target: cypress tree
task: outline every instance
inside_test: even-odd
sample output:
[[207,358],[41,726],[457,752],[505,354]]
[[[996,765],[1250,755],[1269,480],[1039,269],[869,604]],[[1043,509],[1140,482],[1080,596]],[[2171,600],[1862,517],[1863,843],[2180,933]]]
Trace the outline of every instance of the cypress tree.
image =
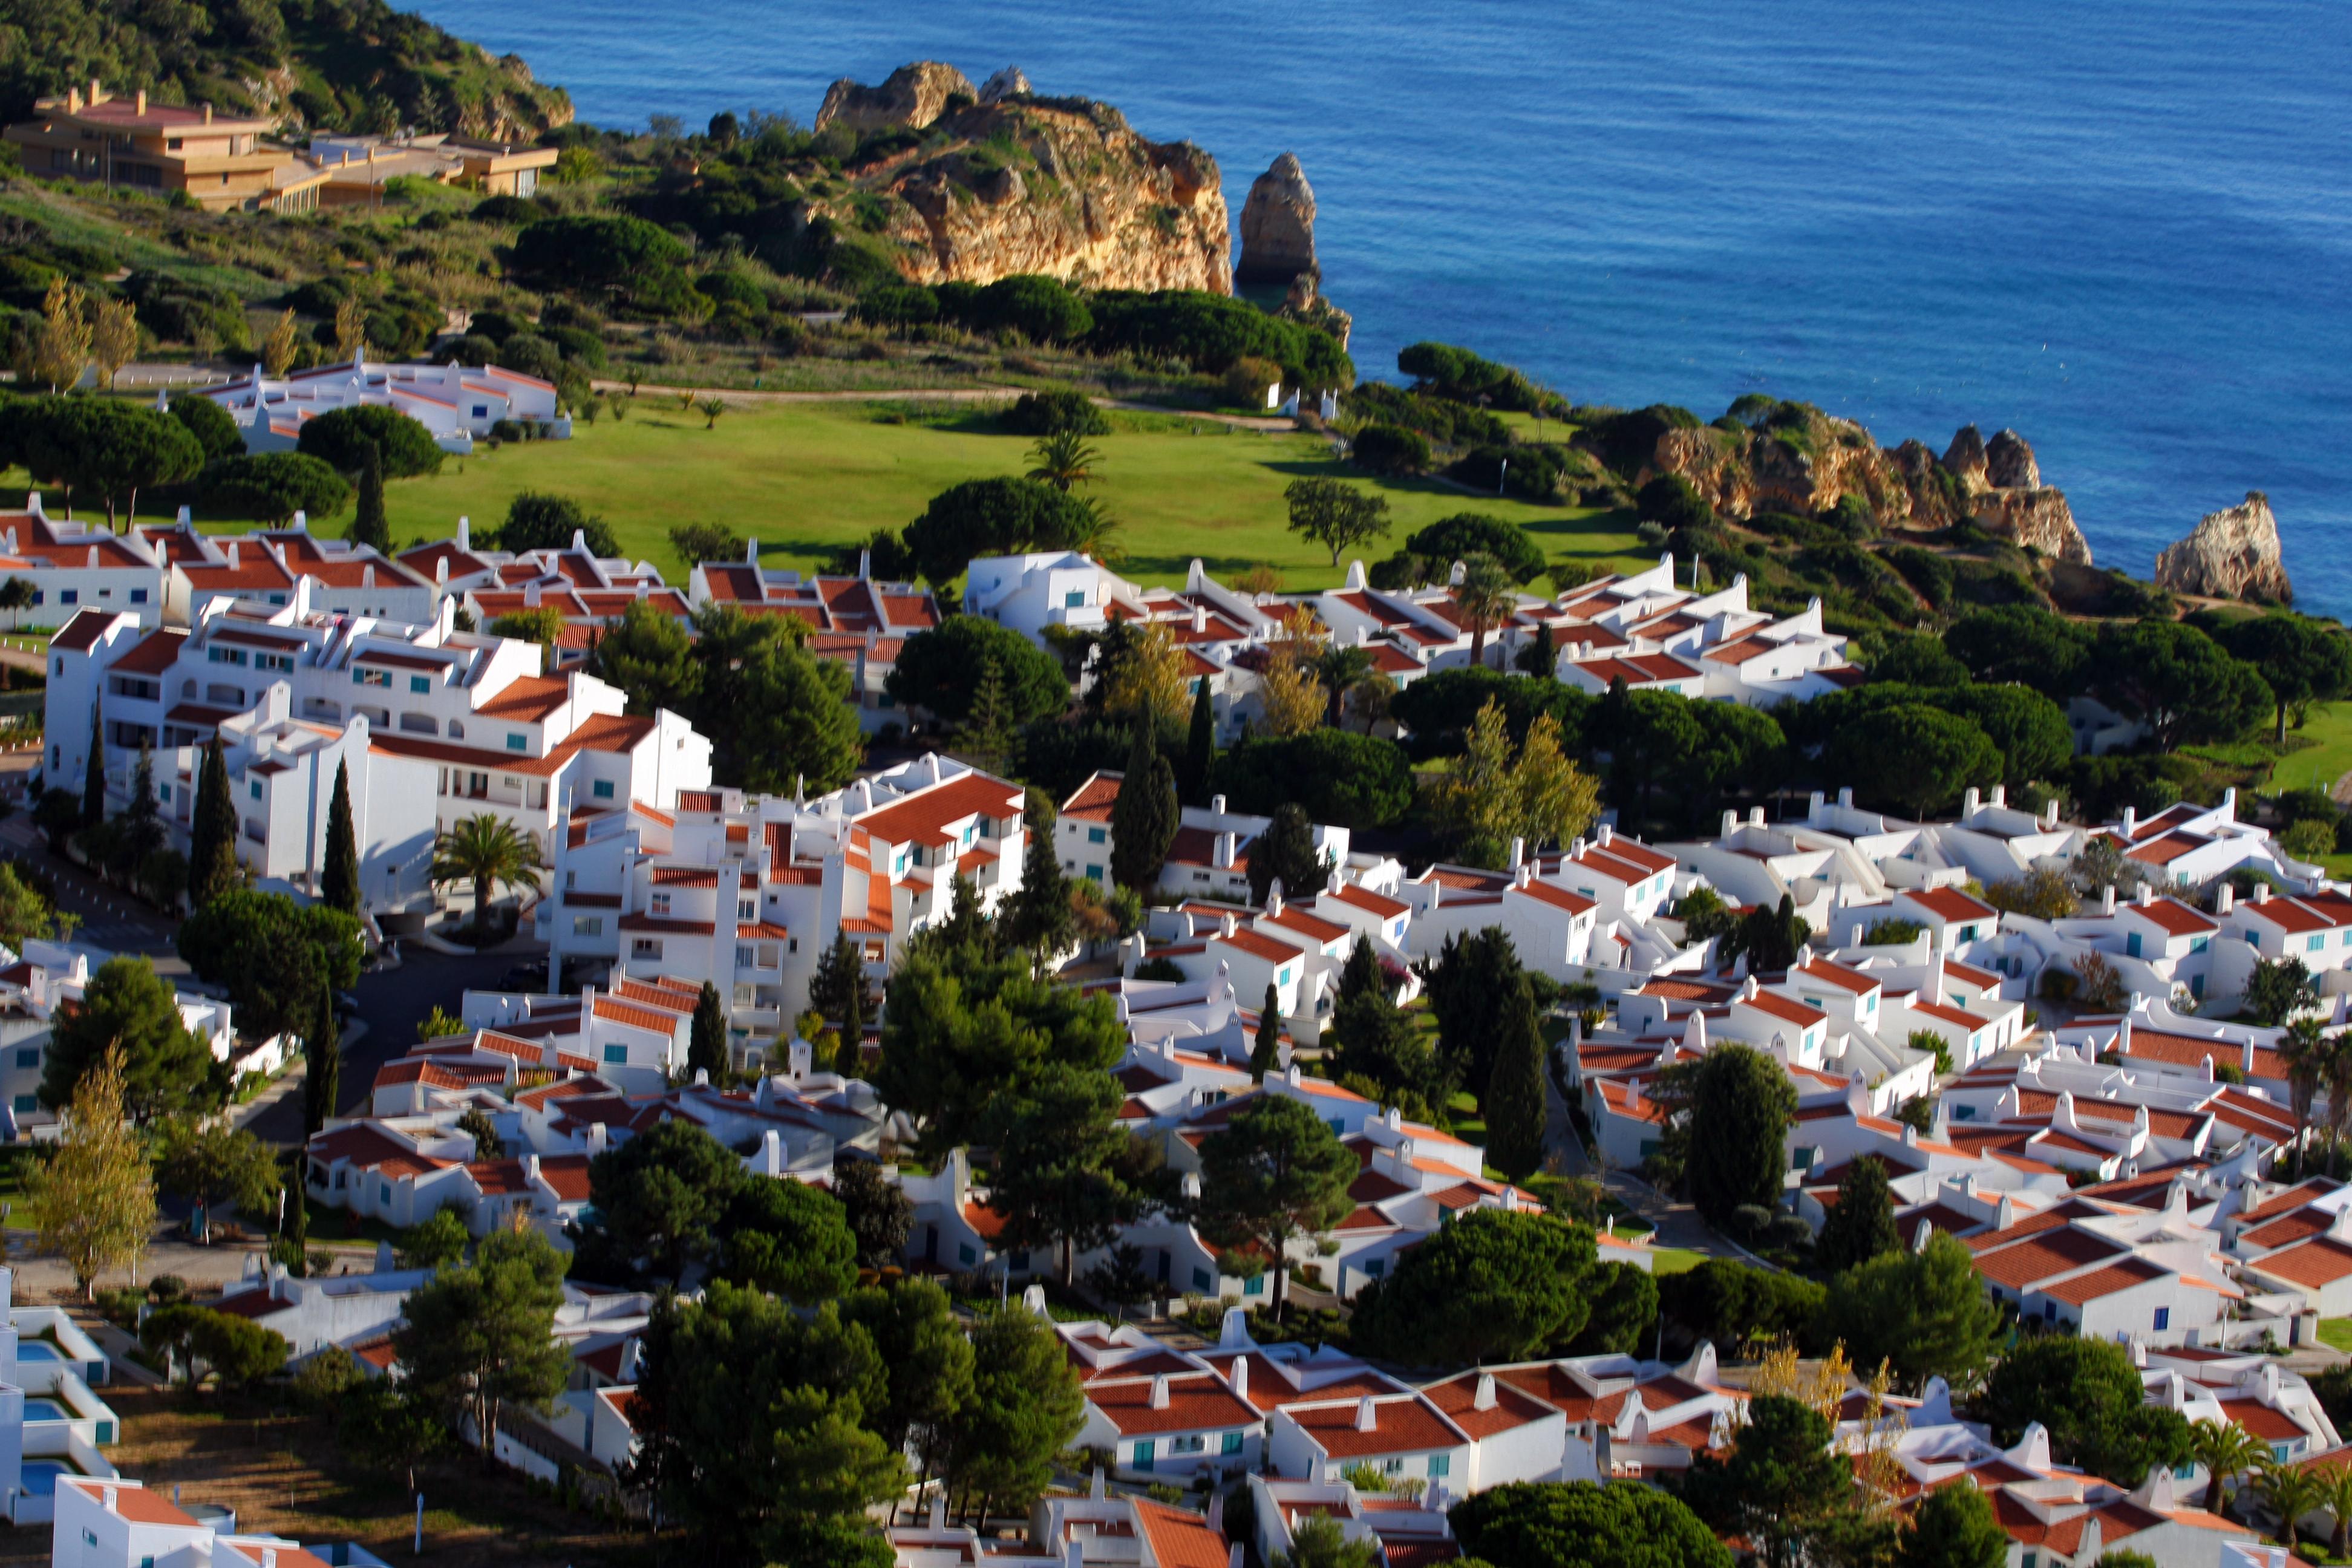
[[1521,1181],[1542,1167],[1548,1106],[1542,1060],[1543,1045],[1531,988],[1523,977],[1504,1012],[1492,1076],[1482,1108],[1487,1127],[1487,1160],[1514,1182]]
[[325,859],[320,884],[321,896],[326,905],[359,919],[362,912],[359,853],[349,787],[347,763],[339,761],[331,798]]
[[860,949],[845,933],[840,933],[820,959],[809,986],[808,1005],[838,1027],[840,1045],[834,1069],[845,1072],[856,1067],[863,1030],[866,983]]
[[698,1069],[706,1073],[713,1087],[723,1087],[730,1074],[729,1020],[720,994],[713,983],[704,981],[692,1018],[688,1065],[689,1072]]
[[1901,1245],[1885,1167],[1877,1157],[1865,1155],[1852,1162],[1841,1181],[1837,1201],[1828,1213],[1816,1245],[1815,1262],[1826,1273],[1835,1273],[1859,1265],[1883,1254],[1898,1250]]
[[357,510],[349,533],[351,539],[389,555],[394,545],[385,510],[381,457],[373,442],[366,445],[357,490]]
[[1182,803],[1197,806],[1207,803],[1209,783],[1215,760],[1214,721],[1208,679],[1204,676],[1198,679],[1187,741],[1183,769],[1179,778]]
[[1269,984],[1266,989],[1249,1066],[1253,1083],[1262,1083],[1266,1076],[1280,1068],[1279,1043],[1281,1030],[1279,996],[1275,984]]
[[1128,764],[1111,816],[1113,839],[1110,869],[1115,885],[1143,896],[1154,888],[1179,825],[1179,809],[1172,768],[1157,751],[1149,720],[1138,720]]
[[90,742],[86,763],[81,806],[81,826],[86,828],[97,826],[104,821],[106,798],[103,753],[104,737],[101,706],[94,702]]
[[322,984],[318,990],[312,1018],[305,1037],[306,1075],[304,1098],[306,1136],[317,1134],[326,1120],[335,1114],[340,1098],[340,1026],[334,1015],[331,987]]
[[206,746],[199,772],[197,793],[192,816],[189,863],[189,892],[192,910],[198,909],[240,883],[236,850],[236,816],[221,743],[216,733]]
[[1334,1007],[1362,995],[1386,994],[1386,982],[1369,937],[1359,935],[1343,967],[1335,996]]

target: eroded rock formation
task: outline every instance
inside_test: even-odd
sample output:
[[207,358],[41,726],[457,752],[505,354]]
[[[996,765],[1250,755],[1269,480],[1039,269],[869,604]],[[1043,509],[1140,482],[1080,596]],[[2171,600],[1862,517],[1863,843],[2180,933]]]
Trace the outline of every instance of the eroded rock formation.
[[1313,232],[1317,209],[1313,193],[1296,155],[1286,151],[1254,182],[1240,217],[1241,258],[1234,275],[1238,282],[1287,283],[1302,274],[1320,278]]
[[1639,477],[1672,472],[1687,479],[1718,512],[1738,520],[1767,512],[1826,515],[1850,496],[1859,501],[1881,528],[1931,532],[1968,520],[1999,536],[2059,559],[2089,565],[2092,556],[2062,491],[2043,485],[2030,446],[2012,431],[2002,430],[1988,444],[1974,425],[1958,430],[1941,458],[1919,440],[1908,440],[1892,450],[1881,447],[1862,426],[1806,405],[1785,403],[1754,427],[1731,419],[1696,428],[1669,428],[1658,437],[1651,463]]
[[2275,518],[2263,491],[2248,491],[2243,503],[2206,515],[2187,537],[2165,549],[2156,557],[2155,580],[2161,586],[2198,595],[2280,603],[2292,601],[2292,586],[2284,571]]
[[894,128],[921,129],[933,123],[945,110],[950,94],[977,102],[978,95],[970,80],[953,67],[932,61],[919,61],[900,68],[878,86],[868,87],[845,78],[835,81],[827,90],[814,124],[818,132],[837,124],[860,132]]
[[1016,66],[1007,66],[992,75],[982,86],[979,92],[979,101],[984,105],[996,103],[1012,97],[1028,96],[1032,91],[1032,86],[1024,73]]

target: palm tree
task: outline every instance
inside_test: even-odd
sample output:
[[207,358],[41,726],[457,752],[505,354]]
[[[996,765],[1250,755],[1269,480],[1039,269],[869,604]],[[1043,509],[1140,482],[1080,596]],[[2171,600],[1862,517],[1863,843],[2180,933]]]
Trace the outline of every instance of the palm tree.
[[1373,668],[1371,652],[1366,647],[1335,645],[1325,649],[1316,659],[1317,674],[1329,693],[1327,724],[1337,729],[1341,724],[1343,699]]
[[1108,536],[1119,526],[1119,521],[1097,496],[1078,500],[1076,510],[1079,515],[1070,518],[1069,535],[1063,547],[1105,561],[1118,552],[1108,544]]
[[2348,1131],[2352,1131],[2352,1029],[2327,1037],[2323,1057],[2323,1076],[2326,1100],[2326,1127],[2330,1142],[2330,1173],[2335,1174],[2341,1167],[2343,1143]]
[[1026,478],[1046,483],[1066,493],[1075,485],[1090,482],[1095,466],[1102,459],[1100,450],[1087,442],[1082,432],[1072,429],[1055,432],[1040,439],[1033,446],[1030,455],[1036,465],[1027,471]]
[[2332,1470],[2306,1472],[2317,1475],[2321,1482],[2322,1504],[2331,1514],[2334,1521],[2330,1555],[2340,1560],[2347,1554],[2347,1545],[2352,1545],[2352,1465],[2342,1465]]
[[1506,568],[1491,555],[1475,552],[1465,558],[1463,578],[1453,590],[1454,601],[1470,626],[1474,636],[1473,666],[1483,665],[1483,653],[1487,632],[1506,619],[1517,605],[1516,587]]
[[2306,1514],[2326,1505],[2326,1489],[2321,1479],[2311,1472],[2288,1464],[2276,1462],[2266,1465],[2257,1473],[2255,1484],[2266,1504],[2280,1516],[2279,1541],[2292,1552],[2297,1544],[2298,1521]]
[[2296,1122],[2296,1176],[2304,1176],[2307,1163],[2307,1137],[2313,1106],[2326,1074],[2328,1047],[2317,1019],[2305,1016],[2289,1024],[2276,1048],[2285,1067],[2292,1111]]
[[2269,1455],[2267,1447],[2231,1421],[2208,1419],[2195,1422],[2189,1427],[2192,1458],[2208,1470],[2209,1479],[2202,1507],[2209,1512],[2219,1512],[2226,1481],[2249,1470]]
[[456,826],[436,836],[429,878],[435,887],[470,882],[475,893],[474,931],[478,942],[486,936],[488,907],[497,884],[539,891],[542,884],[537,849],[530,838],[497,815],[486,812],[461,820]]

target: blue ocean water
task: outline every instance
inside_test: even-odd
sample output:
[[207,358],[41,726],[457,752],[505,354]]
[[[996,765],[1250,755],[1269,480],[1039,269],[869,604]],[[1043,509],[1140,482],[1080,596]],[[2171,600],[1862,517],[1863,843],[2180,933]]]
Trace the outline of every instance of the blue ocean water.
[[2305,606],[2352,615],[2352,441],[2346,440],[2352,272],[2352,6],[2283,0],[2057,6],[2021,0],[1778,0],[1774,5],[1554,0],[1402,0],[1350,8],[1166,0],[716,0],[650,7],[636,0],[514,0],[492,8],[426,0],[423,13],[569,87],[584,119],[616,125],[753,108],[809,120],[834,77],[875,81],[908,59],[943,58],[974,77],[1018,63],[1041,93],[1082,93],[1117,103],[1146,135],[1195,140],[1217,156],[1236,216],[1252,179],[1281,151],[1297,153],[1317,192],[1326,291],[1356,316],[1359,365],[1391,376],[1399,345],[1433,336],[1519,364],[1579,401],[1686,404],[1708,417],[1748,390],[1810,400],[1864,423],[1886,444],[1916,435],[1940,450],[1960,423],[2014,427],[2034,444],[2046,481],[2064,488],[2100,562],[2146,574],[2157,549],[2253,488],[2271,496]]

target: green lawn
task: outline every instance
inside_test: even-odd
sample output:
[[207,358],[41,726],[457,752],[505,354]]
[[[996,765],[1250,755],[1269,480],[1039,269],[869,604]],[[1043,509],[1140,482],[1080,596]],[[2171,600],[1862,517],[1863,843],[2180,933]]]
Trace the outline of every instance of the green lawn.
[[2313,705],[2304,729],[2288,732],[2317,743],[2280,759],[2274,771],[2273,788],[2283,790],[2314,787],[2331,790],[2336,780],[2352,768],[2352,701]]
[[1652,1272],[1655,1276],[1674,1275],[1695,1269],[1706,1261],[1707,1255],[1692,1249],[1665,1247],[1653,1249],[1654,1261]]
[[[1027,465],[1027,440],[997,433],[986,415],[934,417],[886,404],[797,404],[731,410],[714,428],[648,395],[619,424],[607,416],[567,443],[530,443],[447,462],[441,475],[393,482],[386,490],[393,531],[400,542],[453,534],[459,514],[493,526],[520,490],[542,489],[574,495],[613,524],[625,548],[683,582],[666,531],[682,521],[718,521],[760,539],[771,563],[807,568],[826,550],[913,519],[932,495],[965,479],[1021,472]],[[1551,558],[1638,565],[1638,552],[1625,516],[1481,497],[1438,480],[1380,482],[1344,468],[1315,437],[1263,434],[1175,416],[1120,416],[1121,429],[1100,438],[1099,477],[1091,489],[1124,524],[1116,537],[1128,574],[1145,583],[1179,583],[1194,556],[1216,574],[1270,564],[1293,590],[1336,583],[1327,552],[1287,533],[1281,489],[1299,475],[1339,475],[1378,489],[1389,499],[1396,529],[1368,558],[1392,552],[1413,528],[1473,507],[1526,525]]]
[[2352,1354],[2352,1318],[2323,1319],[2318,1326],[2317,1334],[2321,1342],[2342,1353]]

